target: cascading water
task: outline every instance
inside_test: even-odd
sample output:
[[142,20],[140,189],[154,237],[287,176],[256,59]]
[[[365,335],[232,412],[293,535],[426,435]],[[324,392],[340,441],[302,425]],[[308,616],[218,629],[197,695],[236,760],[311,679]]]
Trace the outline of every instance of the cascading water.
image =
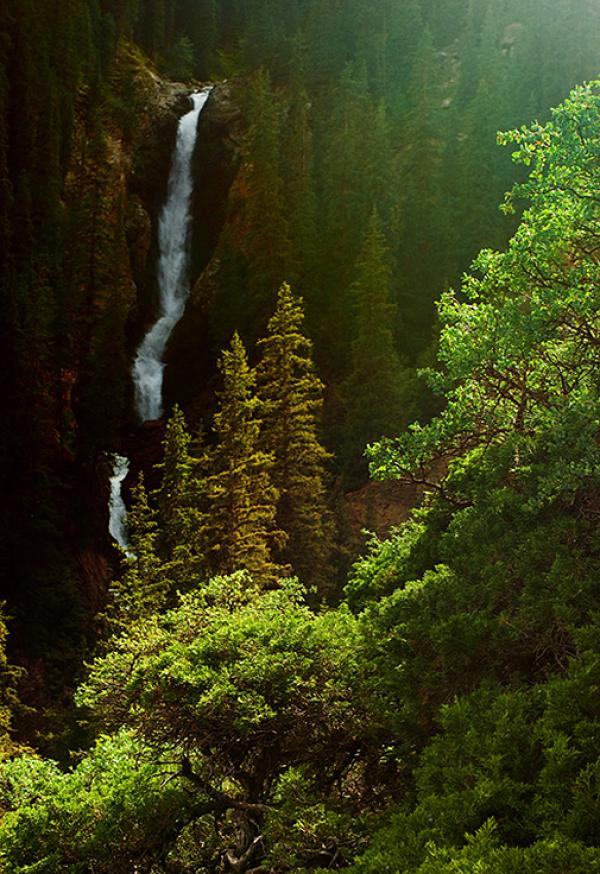
[[122,548],[126,550],[128,546],[127,529],[126,523],[127,513],[122,494],[122,484],[129,471],[129,461],[126,457],[119,455],[114,455],[113,472],[110,478],[109,521],[109,533]]
[[146,335],[138,349],[133,367],[136,409],[142,422],[159,419],[163,411],[162,395],[164,364],[164,352],[173,329],[182,316],[189,293],[189,266],[191,219],[191,197],[193,189],[192,158],[196,140],[197,121],[210,93],[209,88],[192,95],[193,109],[181,118],[178,129],[176,146],[168,184],[168,195],[159,220],[159,255],[158,276],[160,296],[160,313],[158,319]]
[[[159,317],[144,338],[137,351],[133,367],[136,410],[142,422],[159,419],[163,411],[162,394],[165,350],[172,331],[182,316],[189,293],[189,269],[191,217],[191,198],[193,190],[192,160],[196,139],[198,118],[212,89],[208,88],[191,96],[193,108],[180,119],[175,150],[169,178],[167,198],[160,215],[158,236],[159,246],[158,278],[160,295],[160,308]],[[123,482],[129,470],[129,460],[123,456],[116,455],[110,480],[109,533],[123,549],[127,550],[127,513],[121,490]]]

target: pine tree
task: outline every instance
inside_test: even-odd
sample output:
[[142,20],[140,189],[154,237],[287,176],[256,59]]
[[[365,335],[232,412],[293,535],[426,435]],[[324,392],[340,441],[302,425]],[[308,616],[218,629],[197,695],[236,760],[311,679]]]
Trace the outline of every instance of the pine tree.
[[446,156],[449,120],[448,111],[443,109],[444,83],[445,74],[428,28],[423,33],[415,56],[407,98],[407,108],[402,123],[404,147],[400,153],[397,167],[401,196],[400,207],[405,218],[398,255],[399,292],[413,354],[427,342],[435,314],[434,301],[448,281],[451,269],[453,227],[448,190],[451,177],[447,170]]
[[311,112],[310,98],[300,82],[295,82],[291,93],[287,118],[282,140],[282,171],[285,182],[285,207],[288,218],[289,234],[298,263],[298,286],[301,290],[307,306],[307,318],[311,314],[315,323],[320,317],[321,302],[316,293],[318,284],[315,276],[317,243],[317,202],[314,169],[313,138],[310,120]]
[[391,302],[391,271],[388,248],[379,217],[374,210],[366,237],[356,265],[356,277],[353,287],[355,305],[356,331],[352,347],[352,369],[345,388],[347,413],[346,438],[346,461],[353,466],[358,462],[366,444],[383,435],[392,436],[398,432],[407,419],[408,372],[401,363],[394,341],[394,326],[397,321],[395,308]]
[[191,452],[192,436],[187,428],[184,413],[176,405],[166,427],[163,443],[163,462],[155,467],[162,472],[160,488],[156,492],[158,510],[157,519],[159,530],[158,551],[162,558],[169,563],[169,574],[178,588],[184,590],[197,583],[206,566],[205,556],[206,550],[206,457],[201,438],[197,441],[196,452]]
[[277,566],[272,556],[272,549],[284,541],[284,534],[276,528],[276,519],[278,494],[272,483],[273,457],[260,447],[259,401],[254,394],[256,377],[249,365],[243,343],[235,332],[229,349],[224,351],[219,363],[223,386],[220,396],[220,408],[214,418],[214,430],[217,441],[211,460],[211,473],[207,480],[209,515],[207,527],[213,572],[228,574],[240,569],[247,569],[256,583],[263,585],[273,584],[284,569]]
[[248,113],[251,120],[247,141],[246,166],[247,171],[246,228],[244,244],[244,253],[248,259],[249,281],[255,308],[259,311],[254,315],[259,320],[271,307],[281,280],[293,270],[292,263],[294,259],[290,243],[281,176],[281,106],[267,73],[260,71],[252,80],[248,97]]
[[266,337],[258,342],[263,355],[257,369],[258,393],[263,405],[264,426],[261,443],[265,451],[273,456],[272,480],[279,494],[277,510],[277,525],[287,533],[288,540],[278,556],[282,562],[289,563],[304,583],[318,583],[321,591],[331,584],[331,560],[334,537],[333,521],[326,502],[325,466],[330,455],[318,441],[318,430],[323,402],[323,384],[315,372],[312,360],[312,343],[301,333],[304,316],[300,300],[294,297],[289,286],[284,284],[279,293],[276,311],[269,322]]
[[348,64],[331,91],[330,112],[322,116],[316,151],[319,159],[320,219],[319,249],[318,254],[320,311],[315,338],[318,348],[326,348],[328,364],[335,374],[343,372],[347,356],[347,338],[351,325],[351,316],[345,295],[352,278],[352,260],[363,236],[368,215],[373,203],[372,180],[364,180],[363,173],[365,155],[363,150],[365,121],[371,110],[365,71]]
[[17,683],[22,669],[18,669],[9,663],[6,653],[7,630],[4,612],[4,603],[0,602],[0,762],[20,751],[12,739],[12,716],[18,704],[17,693],[15,687]]
[[190,504],[190,484],[193,477],[194,461],[189,451],[191,439],[182,410],[176,404],[166,426],[163,442],[163,461],[155,467],[162,472],[160,487],[157,491],[158,519],[161,552],[171,555],[178,545],[188,541],[191,533],[189,516]]
[[132,505],[128,514],[129,548],[123,559],[124,574],[122,578],[111,587],[111,596],[106,616],[110,632],[128,628],[133,621],[147,617],[163,609],[166,605],[173,586],[166,572],[165,566],[158,555],[157,546],[159,531],[155,512],[150,504],[142,473],[132,492]]

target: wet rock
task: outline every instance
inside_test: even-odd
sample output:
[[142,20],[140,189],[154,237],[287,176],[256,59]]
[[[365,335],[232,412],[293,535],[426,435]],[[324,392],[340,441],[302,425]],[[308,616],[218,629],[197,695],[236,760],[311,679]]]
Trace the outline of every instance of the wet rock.
[[177,131],[178,120],[190,106],[190,89],[187,85],[165,81],[149,70],[139,72],[136,79],[137,102],[142,108],[138,116],[138,123],[132,151],[132,164],[130,180],[131,190],[138,195],[151,215],[157,215],[165,199],[169,168]]
[[224,82],[215,85],[199,119],[198,136],[193,165],[194,172],[193,233],[191,271],[192,291],[183,317],[175,328],[167,350],[164,389],[165,405],[167,409],[176,400],[186,406],[195,401],[203,408],[210,395],[208,380],[215,369],[215,355],[209,331],[208,317],[211,301],[212,280],[218,266],[214,256],[218,241],[226,219],[230,192],[240,167],[243,130],[242,112],[235,99],[234,83]]
[[144,283],[148,266],[148,260],[152,239],[152,221],[140,198],[136,195],[131,195],[127,201],[126,223],[125,230],[130,257],[133,280],[138,287]]

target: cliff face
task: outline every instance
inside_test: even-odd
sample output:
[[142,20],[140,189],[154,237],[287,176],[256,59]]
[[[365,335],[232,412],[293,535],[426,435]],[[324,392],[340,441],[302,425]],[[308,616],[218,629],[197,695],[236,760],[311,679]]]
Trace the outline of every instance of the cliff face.
[[[111,574],[109,561],[112,547],[107,534],[108,470],[105,452],[116,444],[131,411],[130,353],[155,303],[154,254],[156,216],[164,198],[178,118],[188,106],[188,87],[161,81],[148,67],[125,52],[115,60],[113,87],[100,101],[88,86],[80,86],[74,105],[74,116],[56,226],[56,268],[44,301],[49,328],[37,329],[44,354],[23,363],[23,371],[43,393],[45,408],[23,397],[20,404],[35,425],[28,431],[23,427],[5,492],[14,509],[4,528],[6,568],[0,597],[6,599],[11,617],[10,640],[13,658],[27,669],[21,696],[41,713],[67,701],[94,633],[94,616],[102,606]],[[19,729],[27,739],[48,729],[49,722],[36,716],[36,725],[24,718]],[[30,301],[31,317],[39,317],[40,305]],[[52,733],[62,730],[49,718]]]
[[209,320],[211,304],[211,276],[216,266],[214,261],[219,238],[227,218],[229,192],[237,176],[241,160],[242,120],[240,108],[233,98],[233,86],[226,81],[215,85],[199,119],[198,138],[194,158],[194,231],[192,257],[192,292],[182,319],[174,330],[167,352],[167,368],[165,372],[165,398],[167,409],[176,399],[185,406],[199,399],[199,408],[204,407],[203,399],[208,381],[215,370],[215,360],[219,350],[213,348]]
[[[73,386],[67,397],[71,408],[63,410],[62,420],[69,423],[72,433],[63,436],[63,446],[72,449],[75,481],[90,483],[90,477],[80,477],[80,466],[92,466],[97,473],[92,482],[89,500],[93,508],[101,494],[101,508],[92,514],[91,540],[106,551],[106,486],[101,453],[113,445],[131,414],[131,392],[130,367],[131,351],[156,307],[155,261],[157,216],[164,199],[178,119],[189,105],[188,87],[160,80],[149,68],[140,65],[129,75],[128,104],[125,118],[110,105],[104,108],[101,126],[92,125],[83,105],[78,115],[73,138],[71,162],[65,185],[65,207],[71,225],[67,243],[66,281],[71,294],[68,303],[72,344],[69,366]],[[117,59],[117,67],[128,59]]]

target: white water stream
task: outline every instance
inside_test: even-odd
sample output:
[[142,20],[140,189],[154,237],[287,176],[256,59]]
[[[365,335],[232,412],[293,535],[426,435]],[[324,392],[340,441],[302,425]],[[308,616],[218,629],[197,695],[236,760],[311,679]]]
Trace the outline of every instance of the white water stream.
[[109,532],[112,537],[123,549],[127,549],[128,543],[126,517],[127,513],[122,494],[122,484],[129,471],[129,460],[125,457],[118,454],[114,456],[113,472],[110,478],[109,523]]
[[[142,422],[159,419],[163,411],[162,389],[165,364],[164,355],[168,341],[175,326],[182,317],[190,290],[189,278],[191,215],[191,198],[193,191],[192,159],[196,142],[198,118],[212,89],[208,88],[191,96],[194,107],[179,120],[176,144],[169,176],[167,198],[159,218],[158,241],[159,247],[158,279],[160,298],[159,316],[144,338],[137,351],[132,370],[134,385],[136,410]],[[122,484],[129,470],[129,460],[116,454],[110,479],[109,533],[124,550],[128,548],[127,527],[127,511],[122,495]]]
[[159,219],[159,254],[158,277],[160,297],[160,309],[159,318],[147,333],[137,351],[133,367],[136,409],[142,422],[159,419],[163,411],[162,393],[164,368],[164,353],[172,331],[181,318],[190,292],[189,279],[189,265],[191,221],[191,197],[193,189],[192,160],[196,139],[198,117],[210,95],[210,88],[192,95],[193,109],[181,118],[178,129],[176,146],[169,178],[167,198]]

